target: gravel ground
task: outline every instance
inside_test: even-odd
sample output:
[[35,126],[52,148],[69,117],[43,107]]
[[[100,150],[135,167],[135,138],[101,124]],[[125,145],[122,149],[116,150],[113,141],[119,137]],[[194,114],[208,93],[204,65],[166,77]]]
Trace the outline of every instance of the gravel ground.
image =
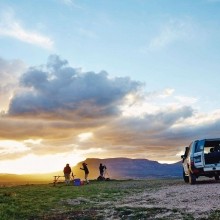
[[157,208],[164,208],[168,209],[173,210],[177,209],[182,211],[182,212],[191,214],[195,218],[205,218],[209,215],[211,211],[220,209],[220,182],[212,181],[201,181],[194,185],[184,184],[175,186],[175,185],[163,187],[158,190],[152,191],[146,191],[142,193],[131,196],[125,199],[118,204],[119,207],[127,206],[128,207],[134,207]]

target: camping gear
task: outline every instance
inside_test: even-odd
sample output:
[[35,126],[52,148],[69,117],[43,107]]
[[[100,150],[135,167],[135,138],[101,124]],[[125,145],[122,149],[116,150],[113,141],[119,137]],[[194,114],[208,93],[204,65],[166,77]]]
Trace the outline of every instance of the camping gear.
[[105,177],[100,176],[96,179],[99,181],[104,181],[105,179]]
[[81,180],[79,179],[74,179],[73,185],[76,186],[80,186],[81,184]]

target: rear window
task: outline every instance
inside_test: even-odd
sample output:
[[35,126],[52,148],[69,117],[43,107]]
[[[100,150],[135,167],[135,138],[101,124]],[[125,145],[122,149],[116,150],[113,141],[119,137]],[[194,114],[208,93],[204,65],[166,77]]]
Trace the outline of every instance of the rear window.
[[205,141],[204,152],[205,153],[209,153],[215,151],[215,152],[218,151],[216,152],[220,151],[220,140],[208,140],[210,141]]
[[220,153],[220,140],[200,140],[202,141],[198,141],[195,146],[195,152],[199,152],[204,151],[205,154],[207,154],[214,151],[219,151]]

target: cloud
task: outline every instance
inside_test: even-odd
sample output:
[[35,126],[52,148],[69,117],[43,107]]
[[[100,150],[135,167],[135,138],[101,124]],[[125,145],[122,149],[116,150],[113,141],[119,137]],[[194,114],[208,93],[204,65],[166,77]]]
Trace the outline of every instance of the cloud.
[[2,140],[1,142],[0,140],[0,159],[3,160],[6,155],[8,159],[11,159],[21,157],[25,155],[26,155],[29,150],[25,145],[19,142],[15,141],[6,140]]
[[20,88],[11,99],[8,113],[0,116],[0,139],[21,142],[23,147],[20,151],[15,147],[10,152],[0,148],[0,158],[14,158],[30,154],[39,156],[78,152],[82,157],[119,157],[146,158],[156,160],[169,160],[174,162],[179,160],[178,153],[194,139],[213,137],[218,136],[220,128],[220,111],[204,114],[192,106],[196,104],[196,98],[177,95],[174,89],[168,88],[161,91],[145,92],[144,85],[127,77],[119,77],[111,78],[107,72],[103,71],[96,73],[92,71],[86,73],[81,69],[69,66],[68,61],[56,55],[51,55],[46,64],[38,67],[30,67],[19,77]]
[[170,19],[168,22],[161,27],[159,32],[157,36],[156,36],[152,39],[151,40],[149,44],[149,49],[152,50],[156,50],[164,48],[176,42],[181,41],[187,41],[193,38],[195,28],[193,24],[189,19],[183,20],[176,20]]
[[[132,157],[144,158],[150,158],[156,160],[166,160],[175,162],[181,159],[177,155],[185,146],[189,145],[192,140],[198,139],[218,137],[220,126],[220,114],[215,114],[214,118],[210,117],[215,113],[208,115],[200,115],[194,111],[191,107],[184,106],[176,109],[167,108],[160,112],[155,112],[155,114],[146,114],[145,118],[139,118],[135,117],[127,118],[119,118],[111,123],[109,123],[107,127],[99,130],[94,134],[97,138],[102,137],[102,145],[106,152],[105,156],[108,157],[108,154],[112,155]],[[91,146],[91,142],[86,145],[84,142],[84,148]],[[197,119],[197,124],[193,121]]]
[[197,102],[198,101],[197,98],[184,96],[175,96],[175,99],[182,103],[186,103],[184,104],[188,103],[186,104],[191,105]]
[[26,29],[16,20],[15,19],[11,13],[6,13],[1,17],[0,26],[0,36],[4,36],[14,38],[23,42],[31,44],[47,49],[52,49],[53,47],[54,42],[50,38],[35,31]]
[[16,89],[18,85],[18,79],[19,77],[25,69],[25,65],[22,61],[18,60],[14,60],[8,61],[1,58],[0,59],[0,76],[1,80],[0,89],[0,98],[1,96],[0,103],[0,112],[3,111],[7,111],[8,106],[10,97],[12,97],[13,93]]
[[161,111],[150,114],[146,114],[144,118],[131,117],[129,118],[121,118],[108,125],[108,130],[102,129],[100,132],[100,136],[105,137],[104,132],[108,133],[108,139],[110,133],[112,137],[112,143],[115,143],[126,146],[128,142],[130,145],[143,146],[149,145],[157,147],[161,145],[169,146],[167,143],[161,143],[161,139],[166,139],[167,130],[168,131],[177,123],[184,123],[184,119],[185,120],[194,116],[194,110],[190,107],[185,106],[175,109],[167,108]]
[[136,92],[142,84],[125,77],[124,78],[120,77],[112,79],[109,78],[107,73],[103,71],[99,73],[89,72],[82,72],[81,70],[72,68],[68,66],[68,62],[59,58],[59,57],[55,55],[50,57],[44,71],[41,67],[35,67],[31,68],[20,78],[20,85],[30,90],[26,92],[16,94],[11,101],[9,112],[10,115],[23,114],[21,115],[28,114],[32,115],[39,114],[51,114],[51,112],[58,114],[61,113],[60,116],[61,117],[69,113],[78,115],[78,117],[93,117],[97,118],[101,117],[105,117],[117,114],[118,110],[117,104],[123,103],[124,98],[127,94]]

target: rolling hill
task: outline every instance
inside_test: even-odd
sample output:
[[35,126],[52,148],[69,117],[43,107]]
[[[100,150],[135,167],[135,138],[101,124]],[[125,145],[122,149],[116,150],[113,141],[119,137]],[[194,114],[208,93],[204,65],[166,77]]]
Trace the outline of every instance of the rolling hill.
[[[101,159],[93,158],[89,158],[85,160],[88,165],[90,172],[89,176],[93,179],[99,177],[99,164],[101,163],[107,166],[106,172],[107,171],[105,176],[110,178],[117,179],[126,179],[130,178],[134,179],[138,178],[161,177],[181,177],[182,173],[181,163],[180,162],[172,164],[161,164],[156,161],[153,161],[145,159],[140,159],[118,158],[113,158]],[[78,163],[73,169],[74,174],[77,176],[82,176],[82,172],[80,169],[82,163]]]

